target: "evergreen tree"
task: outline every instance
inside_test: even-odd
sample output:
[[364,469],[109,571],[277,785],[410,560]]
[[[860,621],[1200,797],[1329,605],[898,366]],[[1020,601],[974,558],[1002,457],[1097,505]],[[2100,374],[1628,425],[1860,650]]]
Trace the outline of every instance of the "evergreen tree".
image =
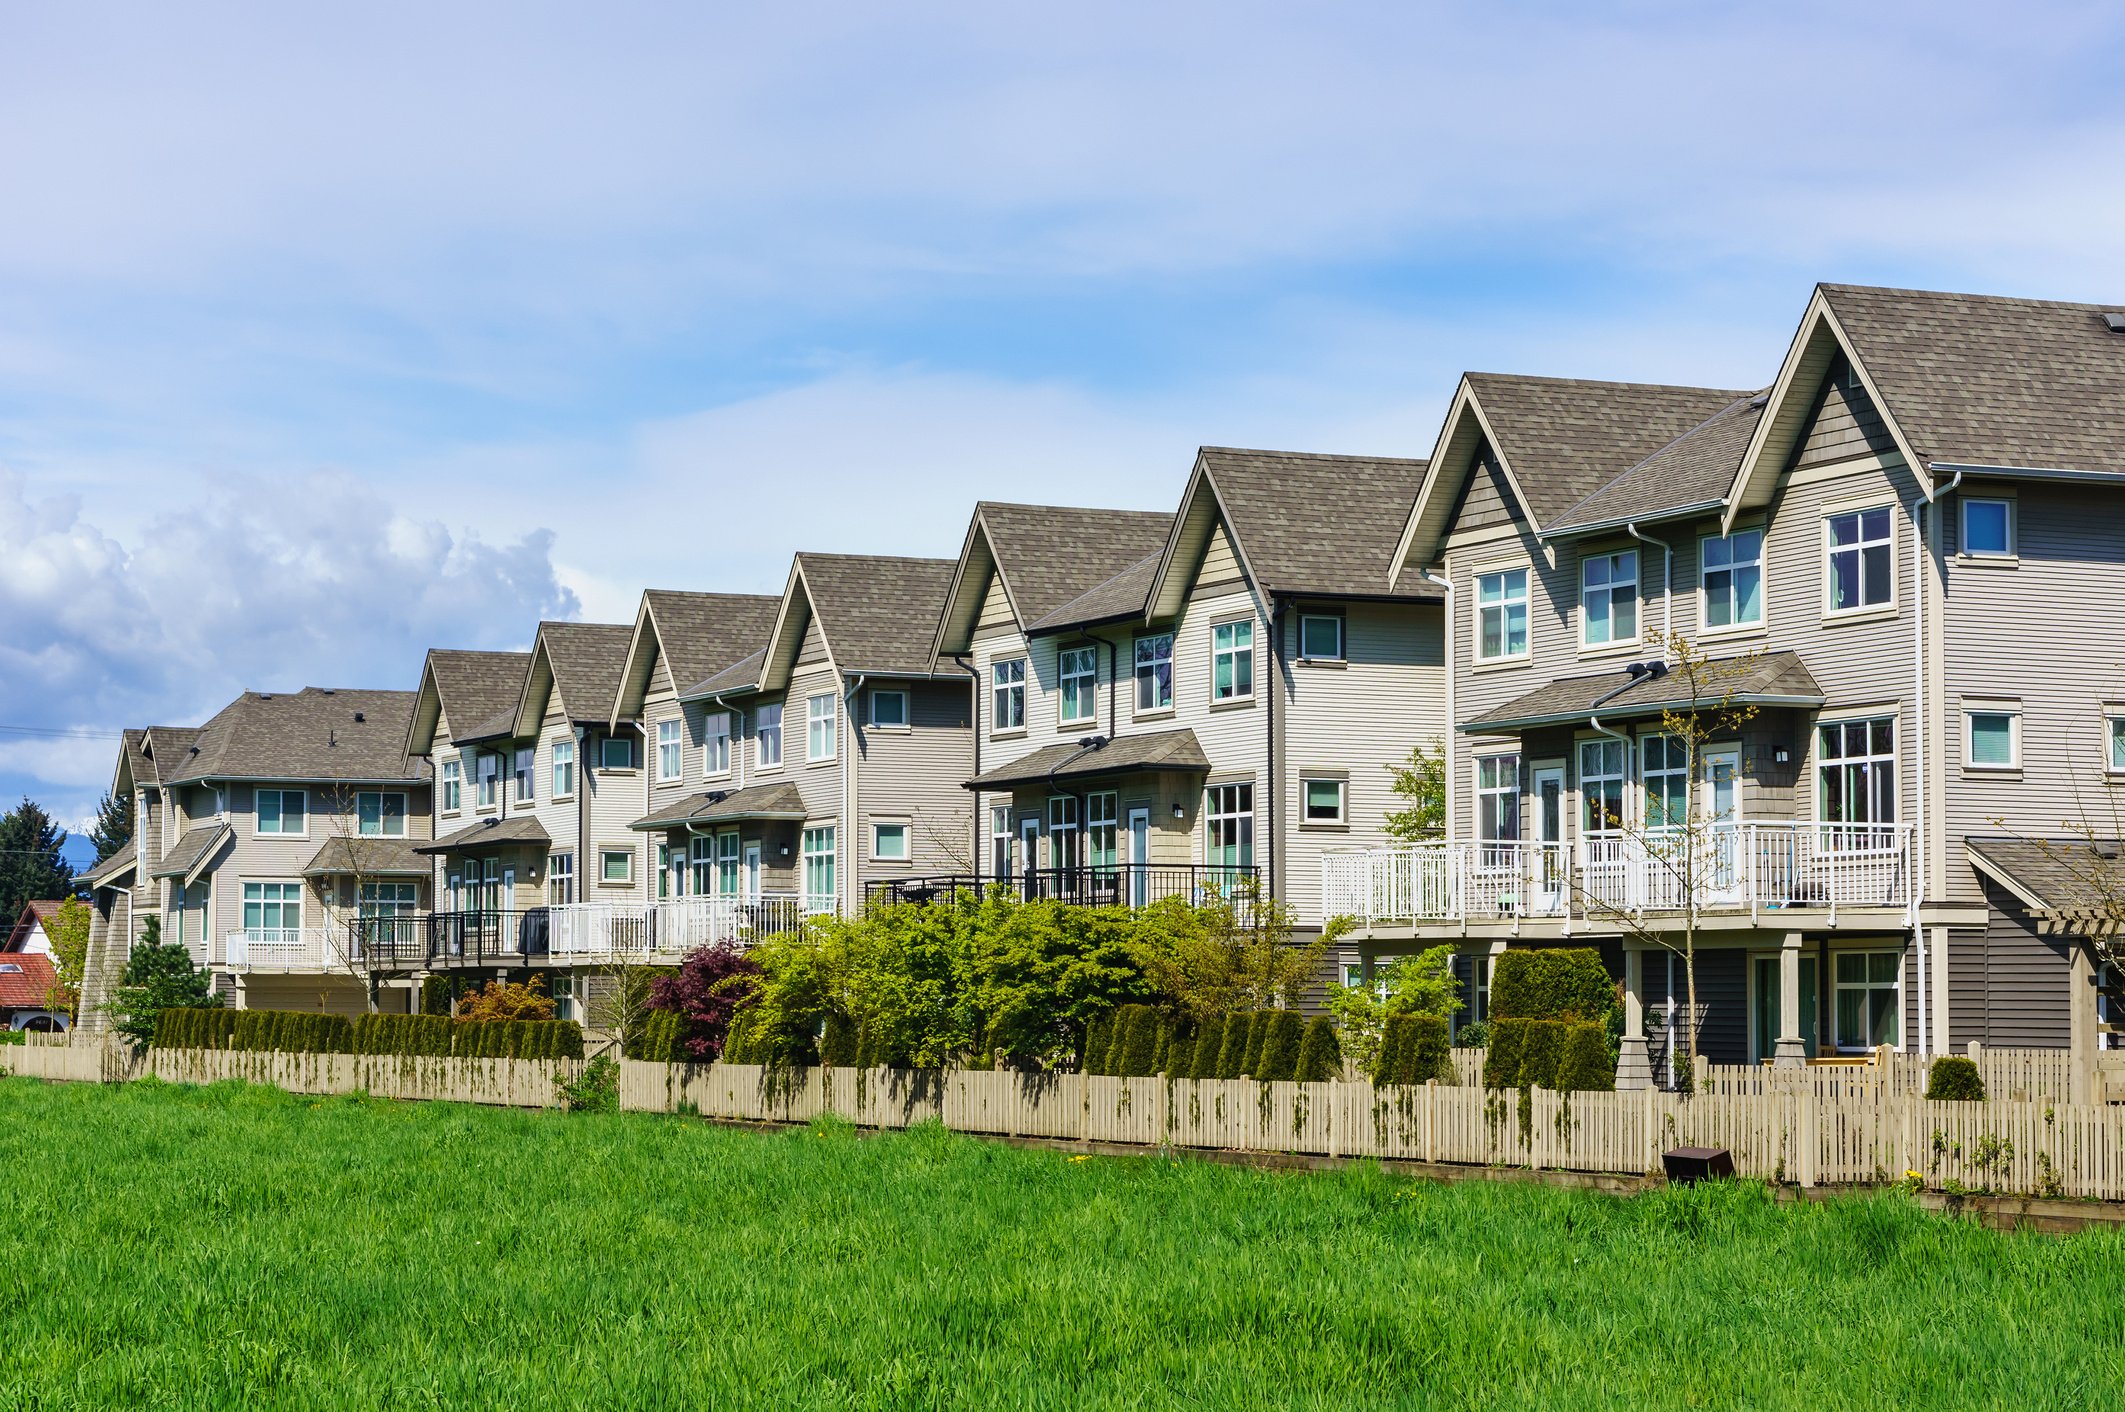
[[0,818],[0,919],[11,926],[29,900],[64,899],[73,893],[73,870],[64,860],[61,850],[67,836],[39,806],[25,796],[18,807]]
[[140,1044],[152,1043],[161,1011],[176,1008],[219,1008],[223,999],[212,992],[208,972],[194,966],[184,945],[147,941],[134,950],[110,1005],[118,1032]]
[[134,828],[134,799],[130,791],[120,796],[106,791],[99,804],[95,820],[88,835],[96,850],[95,862],[99,864],[116,854],[131,838]]

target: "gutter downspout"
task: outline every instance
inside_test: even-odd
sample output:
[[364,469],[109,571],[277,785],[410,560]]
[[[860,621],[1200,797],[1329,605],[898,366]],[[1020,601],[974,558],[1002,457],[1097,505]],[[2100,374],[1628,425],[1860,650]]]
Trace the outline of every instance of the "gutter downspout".
[[[851,703],[866,681],[867,675],[859,672],[855,674],[840,703],[846,725],[844,742],[837,742],[841,755],[841,803],[839,833],[837,837],[837,866],[840,862],[841,842],[844,838],[852,841],[849,857],[853,862],[861,856],[853,848],[852,822],[851,814],[856,802],[853,773],[856,747],[856,720]],[[837,893],[846,894],[850,892],[850,884],[860,875],[856,867],[848,867],[837,881]],[[911,691],[909,715],[911,724],[913,712]],[[912,855],[912,827],[909,850]],[[836,897],[837,909],[841,899]]]
[[[1627,786],[1635,770],[1631,738],[1626,734],[1605,725],[1594,712],[1611,700],[1652,676],[1665,676],[1665,662],[1647,664],[1631,663],[1633,669],[1643,666],[1644,670],[1632,670],[1626,682],[1604,693],[1589,704],[1589,724],[1594,731],[1617,740],[1625,745],[1626,780]],[[1617,822],[1619,829],[1624,824],[1620,818]],[[1627,788],[1625,798],[1631,797]]]
[[[981,771],[981,750],[980,701],[982,693],[979,671],[966,659],[966,653],[954,653],[949,659],[970,678],[970,720],[972,728],[972,777],[979,778]],[[968,791],[972,795],[971,844],[970,858],[976,893],[980,895],[983,869],[981,822],[983,810],[981,791]]]
[[1284,648],[1282,629],[1287,603],[1272,596],[1269,628],[1272,678],[1267,694],[1265,732],[1265,771],[1267,783],[1269,821],[1268,840],[1268,882],[1267,895],[1273,899],[1280,895],[1277,870],[1279,855],[1278,842],[1282,829],[1282,817],[1278,807],[1281,775],[1277,751],[1276,712],[1277,693],[1284,688],[1285,675],[1283,670]]
[[[1933,1053],[1927,983],[1928,957],[1920,905],[1930,883],[1929,864],[1927,719],[1931,713],[1925,670],[1926,617],[1925,583],[1930,555],[1935,546],[1927,541],[1922,513],[1930,503],[1939,517],[1938,497],[1923,494],[1908,505],[1914,537],[1914,715],[1916,727],[1914,754],[1916,781],[1916,830],[1910,912],[1914,952],[1918,1030],[1918,1054],[1923,1058]],[[1945,494],[1957,494],[1966,470],[1958,466]]]
[[1672,583],[1673,547],[1666,542],[1652,538],[1640,532],[1635,521],[1625,525],[1627,533],[1635,540],[1660,548],[1664,556],[1663,579],[1663,625],[1662,656],[1664,660],[1669,654],[1669,646],[1672,640]]
[[[1095,734],[1080,739],[1076,748],[1049,768],[1046,773],[1046,792],[1043,803],[1043,822],[1050,834],[1051,863],[1058,884],[1062,883],[1062,864],[1053,862],[1053,842],[1052,813],[1046,806],[1046,800],[1057,793],[1055,774],[1063,767],[1073,763],[1084,755],[1104,748],[1111,738]],[[1075,870],[1083,871],[1083,859],[1087,846],[1088,823],[1086,793],[1065,788],[1061,792],[1075,802],[1077,816],[1074,842],[1079,859]]]
[[1454,767],[1452,742],[1456,734],[1455,618],[1453,608],[1453,587],[1449,578],[1442,577],[1428,570],[1420,570],[1417,577],[1440,588],[1444,595],[1442,631],[1442,653],[1445,681],[1445,730],[1442,734],[1445,772],[1445,813],[1443,835],[1449,839],[1453,833],[1456,771]]

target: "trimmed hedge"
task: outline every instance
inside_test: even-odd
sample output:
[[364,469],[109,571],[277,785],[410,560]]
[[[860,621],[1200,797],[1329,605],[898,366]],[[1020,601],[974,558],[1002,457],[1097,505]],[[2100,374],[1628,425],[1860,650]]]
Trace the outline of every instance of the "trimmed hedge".
[[1489,1002],[1491,1018],[1602,1021],[1615,1005],[1615,984],[1596,950],[1589,948],[1508,949],[1493,965]]
[[1260,1081],[1291,1081],[1297,1076],[1299,1053],[1304,1039],[1305,1023],[1297,1011],[1285,1009],[1268,1012],[1263,1024],[1264,1036],[1259,1066],[1253,1076]]
[[1299,1050],[1295,1077],[1302,1082],[1320,1082],[1341,1078],[1343,1063],[1337,1031],[1332,1021],[1325,1016],[1316,1018],[1307,1024]]
[[1233,1079],[1239,1077],[1243,1069],[1248,1038],[1252,1023],[1251,1014],[1228,1015],[1225,1022],[1225,1030],[1214,1075],[1217,1079]]
[[1421,1084],[1432,1081],[1451,1084],[1457,1075],[1452,1062],[1447,1020],[1443,1016],[1421,1015],[1391,1015],[1385,1023],[1381,1047],[1372,1078],[1376,1085]]
[[1080,1071],[1088,1075],[1105,1073],[1107,1053],[1111,1045],[1114,1021],[1113,1012],[1101,1012],[1088,1022],[1083,1056],[1080,1065]]
[[1177,1035],[1171,1038],[1160,1070],[1170,1078],[1184,1078],[1192,1076],[1196,1038]]
[[1934,1060],[1929,1071],[1925,1098],[1930,1101],[1985,1101],[1988,1096],[1979,1068],[1974,1060],[1963,1056],[1943,1056]]
[[240,1052],[331,1053],[544,1059],[583,1057],[581,1027],[574,1021],[519,1021],[465,1022],[434,1015],[364,1015],[353,1020],[341,1015],[260,1010],[169,1009],[159,1015],[155,1042],[158,1047],[220,1049]]
[[1162,1019],[1156,1008],[1146,1005],[1128,1005],[1121,1008],[1117,1025],[1119,1035],[1110,1059],[1110,1072],[1129,1077],[1148,1076],[1157,1072],[1158,1049]]
[[1219,1016],[1205,1022],[1197,1037],[1193,1063],[1188,1077],[1199,1079],[1216,1079],[1219,1075],[1219,1066],[1228,1027],[1227,1017]]
[[625,1058],[654,1062],[671,1063],[680,1057],[677,1053],[680,1018],[676,1011],[649,1011],[635,1028],[624,1048]]
[[[821,1065],[831,1067],[854,1067],[858,1058],[858,1028],[847,1017],[831,1012],[825,1018],[819,1049]],[[671,1015],[674,1040],[677,1032],[677,1011],[665,1012]]]
[[1614,1090],[1615,1071],[1602,1024],[1581,1020],[1542,1020],[1513,1017],[1493,1017],[1483,1079],[1486,1087],[1496,1089],[1527,1089],[1538,1086],[1560,1092]]

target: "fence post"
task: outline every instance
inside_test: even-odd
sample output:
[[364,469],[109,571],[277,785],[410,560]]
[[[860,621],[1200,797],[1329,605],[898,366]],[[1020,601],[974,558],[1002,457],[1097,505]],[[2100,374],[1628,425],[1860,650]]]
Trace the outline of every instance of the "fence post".
[[1795,1096],[1800,1108],[1800,1152],[1798,1166],[1798,1179],[1801,1186],[1811,1188],[1817,1185],[1820,1141],[1820,1096],[1812,1087],[1797,1091]]
[[1423,1149],[1424,1159],[1428,1164],[1437,1162],[1436,1123],[1436,1111],[1438,1092],[1438,1084],[1436,1078],[1426,1081],[1423,1138]]

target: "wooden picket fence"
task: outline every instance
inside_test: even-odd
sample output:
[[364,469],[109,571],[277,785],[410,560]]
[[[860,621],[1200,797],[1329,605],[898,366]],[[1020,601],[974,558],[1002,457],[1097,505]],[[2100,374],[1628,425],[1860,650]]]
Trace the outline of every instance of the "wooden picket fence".
[[[1921,1098],[1927,1086],[1931,1058],[1883,1048],[1866,1057],[1863,1062],[1792,1067],[1698,1064],[1696,1086],[1700,1094],[1752,1096],[1800,1089],[1826,1096],[1869,1095],[1879,1090]],[[1975,1060],[1989,1098],[2017,1101],[2063,1103],[2071,1100],[2073,1076],[2071,1051],[2060,1049],[1999,1049],[1970,1043],[1967,1056]]]
[[[1494,1092],[1466,1083],[1377,1089],[1365,1082],[1300,1083],[881,1069],[769,1069],[743,1065],[668,1065],[621,1061],[620,1102],[624,1109],[772,1123],[801,1123],[830,1114],[888,1130],[933,1120],[960,1132],[1136,1146],[1250,1151],[1636,1175],[1660,1171],[1662,1152],[1682,1145],[1726,1148],[1742,1175],[1809,1186],[1893,1183],[1916,1171],[1928,1186],[2035,1195],[2125,1200],[2125,1108],[2003,1098],[1981,1103],[1930,1103],[1898,1079],[1769,1082],[1754,1092],[1722,1075],[1692,1098],[1651,1090],[1610,1093]],[[243,1079],[298,1091],[550,1108],[560,1102],[559,1083],[579,1077],[585,1062],[241,1053],[80,1047],[27,1047],[0,1055],[0,1065],[25,1076],[115,1083],[150,1075],[175,1083]]]

